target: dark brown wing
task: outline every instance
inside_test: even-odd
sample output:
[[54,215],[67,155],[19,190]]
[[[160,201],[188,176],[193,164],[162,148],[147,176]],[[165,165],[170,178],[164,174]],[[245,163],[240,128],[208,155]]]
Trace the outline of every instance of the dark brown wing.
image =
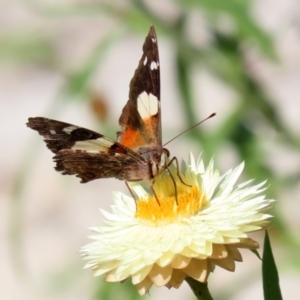
[[136,181],[150,179],[150,175],[147,162],[137,155],[132,156],[127,153],[120,153],[116,152],[112,153],[99,152],[97,153],[86,150],[76,150],[70,149],[68,150],[62,150],[54,156],[54,161],[57,163],[55,169],[65,175],[75,175],[81,179],[81,183],[85,183],[96,179],[105,178],[115,178],[128,181]]
[[137,167],[146,163],[142,157],[130,149],[96,132],[70,124],[40,117],[29,118],[27,126],[37,131],[44,139],[49,149],[56,154],[53,159],[56,163],[55,169],[65,175],[75,175],[81,178],[81,182],[87,182],[99,178],[105,178],[114,177],[123,180],[140,180],[140,175],[136,173],[136,177],[130,173],[131,168]]
[[160,70],[158,49],[156,32],[152,25],[149,32],[145,40],[143,47],[143,54],[139,62],[139,64],[130,83],[129,99],[126,104],[119,119],[119,123],[121,126],[121,132],[118,134],[117,141],[122,144],[131,149],[136,150],[141,147],[153,145],[162,145],[161,128],[161,116],[160,93]]
[[[100,134],[93,131],[70,124],[54,120],[41,117],[36,117],[34,118],[29,118],[26,125],[32,129],[37,131],[43,137],[46,144],[49,149],[55,154],[59,151],[63,149],[71,149],[77,142],[82,141],[92,142],[100,138],[106,138]],[[108,139],[109,142],[115,142]]]

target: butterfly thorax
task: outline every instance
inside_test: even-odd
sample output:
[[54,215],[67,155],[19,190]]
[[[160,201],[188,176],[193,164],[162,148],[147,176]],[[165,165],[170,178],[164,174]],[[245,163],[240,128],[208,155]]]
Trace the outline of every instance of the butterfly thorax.
[[166,169],[166,167],[169,155],[169,151],[168,150],[157,145],[157,146],[142,147],[137,150],[145,160],[149,162],[150,169],[152,174],[152,178],[153,178],[158,174]]

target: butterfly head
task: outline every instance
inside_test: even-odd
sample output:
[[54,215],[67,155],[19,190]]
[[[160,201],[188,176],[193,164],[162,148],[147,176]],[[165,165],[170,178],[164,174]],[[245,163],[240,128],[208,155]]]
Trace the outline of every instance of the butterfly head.
[[154,177],[159,173],[166,169],[168,158],[170,154],[168,150],[165,148],[160,147],[162,146],[157,146],[153,147],[143,147],[139,148],[139,152],[145,160],[149,161],[150,167],[151,165],[152,176]]

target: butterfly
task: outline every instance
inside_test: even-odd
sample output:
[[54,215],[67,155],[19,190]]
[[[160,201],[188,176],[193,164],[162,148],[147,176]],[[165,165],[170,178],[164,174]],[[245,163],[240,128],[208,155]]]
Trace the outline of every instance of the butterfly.
[[[162,146],[161,113],[160,90],[160,66],[157,39],[155,30],[152,25],[143,45],[143,53],[133,77],[130,82],[129,99],[123,109],[119,121],[121,128],[115,141],[99,133],[74,125],[41,117],[29,118],[27,126],[36,131],[43,137],[47,147],[56,155],[52,158],[56,164],[55,169],[65,175],[75,175],[80,178],[83,184],[95,179],[114,177],[121,180],[129,181],[146,181],[150,182],[154,194],[153,184],[157,175],[166,170],[176,157],[169,161],[169,151]],[[172,179],[174,184],[176,190],[175,180]]]

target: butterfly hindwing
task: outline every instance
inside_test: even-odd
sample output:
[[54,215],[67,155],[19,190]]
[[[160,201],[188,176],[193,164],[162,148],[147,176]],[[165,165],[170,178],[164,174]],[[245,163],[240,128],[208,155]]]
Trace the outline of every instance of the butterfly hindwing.
[[106,178],[110,178],[114,177],[121,180],[134,181],[142,180],[141,174],[134,170],[139,170],[139,166],[147,166],[146,162],[137,158],[137,157],[128,155],[128,153],[110,152],[95,152],[83,150],[62,150],[54,156],[54,160],[56,163],[55,169],[65,175],[75,175],[81,179],[81,183],[89,182],[95,179]]

